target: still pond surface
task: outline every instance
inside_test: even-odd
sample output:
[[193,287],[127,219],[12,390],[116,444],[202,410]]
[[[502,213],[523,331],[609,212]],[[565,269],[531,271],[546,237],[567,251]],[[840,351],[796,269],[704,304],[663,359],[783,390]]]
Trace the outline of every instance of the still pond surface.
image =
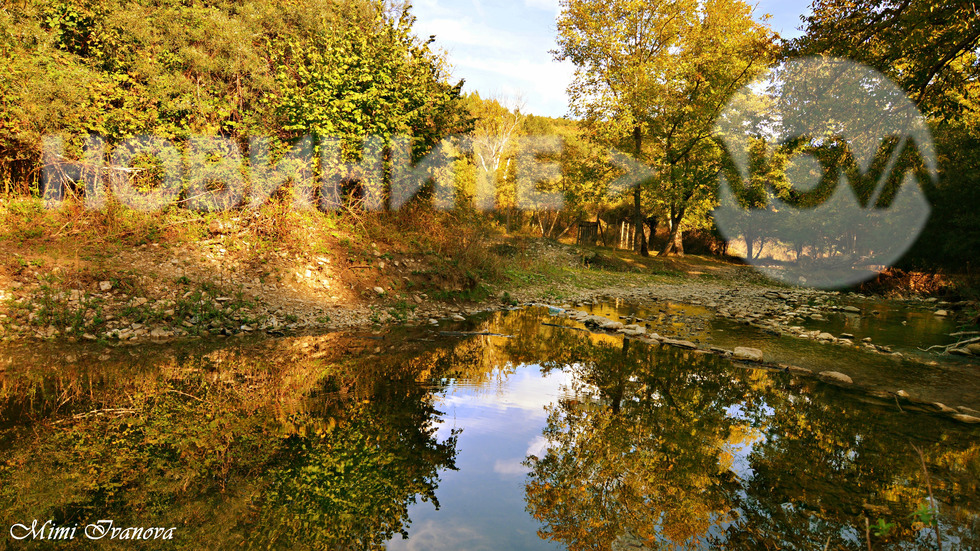
[[[115,526],[174,527],[172,548],[497,550],[577,549],[868,549],[880,549],[980,549],[980,429],[856,390],[839,388],[793,374],[750,368],[716,356],[592,333],[539,307],[487,314],[452,327],[395,329],[386,333],[336,334],[128,347],[31,347],[7,349],[0,370],[0,508],[5,525],[1,548],[49,548],[53,541],[13,541],[6,532],[12,524],[51,520],[60,527],[112,519]],[[856,379],[884,388],[898,380],[909,393],[946,396],[958,405],[977,404],[976,364],[930,366],[764,334],[714,320],[696,328],[699,338],[721,346],[753,342],[772,356],[821,367],[847,364]],[[81,535],[57,548],[156,548],[161,542],[85,540]],[[609,316],[681,309],[678,305],[635,306],[612,303],[593,308]],[[930,490],[938,507],[938,528],[930,523]]]

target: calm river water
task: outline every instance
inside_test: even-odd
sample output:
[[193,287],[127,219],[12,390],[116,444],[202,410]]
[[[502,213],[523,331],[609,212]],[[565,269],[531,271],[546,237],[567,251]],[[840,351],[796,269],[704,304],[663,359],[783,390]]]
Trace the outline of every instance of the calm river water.
[[[82,534],[86,525],[109,519],[115,527],[174,527],[167,548],[495,550],[572,549],[868,549],[936,549],[931,490],[943,549],[980,549],[980,428],[788,373],[749,368],[719,357],[590,332],[539,307],[497,313],[439,328],[396,328],[385,332],[239,339],[132,347],[35,345],[4,350],[0,367],[0,508],[4,525],[0,547],[45,549],[160,548],[162,541],[121,540],[138,532],[121,530],[94,541]],[[929,365],[754,333],[752,329],[712,321],[697,336],[722,347],[742,343],[762,347],[770,357],[823,368],[838,367],[869,387],[894,387],[975,407],[979,399],[976,364]],[[10,527],[34,522],[78,529],[74,538],[61,541],[11,538]],[[611,316],[635,313],[639,307],[611,303],[593,309]],[[647,318],[670,305],[645,306]]]

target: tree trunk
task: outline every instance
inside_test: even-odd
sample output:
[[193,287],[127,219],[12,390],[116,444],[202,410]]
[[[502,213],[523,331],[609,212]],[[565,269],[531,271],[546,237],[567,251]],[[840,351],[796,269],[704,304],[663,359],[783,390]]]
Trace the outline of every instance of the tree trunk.
[[558,222],[560,218],[560,211],[556,211],[552,214],[553,218],[551,218],[551,223],[548,230],[548,237],[554,236],[554,229]]
[[682,207],[678,209],[672,205],[670,215],[668,219],[670,231],[667,241],[663,250],[662,255],[666,255],[675,254],[680,256],[684,256],[682,230],[679,228],[685,214],[686,208]]
[[[638,183],[634,189],[634,250],[640,253],[641,256],[648,257],[649,253],[643,229],[643,217],[641,209],[641,187],[642,183]],[[641,160],[642,146],[642,133],[641,129],[638,125],[634,130],[633,135],[637,161]]]

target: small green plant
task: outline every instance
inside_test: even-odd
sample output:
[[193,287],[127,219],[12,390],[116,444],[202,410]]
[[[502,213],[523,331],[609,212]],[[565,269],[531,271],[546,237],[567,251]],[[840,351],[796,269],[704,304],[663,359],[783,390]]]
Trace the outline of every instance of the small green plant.
[[544,292],[544,297],[556,301],[560,301],[564,299],[564,294],[560,292],[553,289],[549,289]]
[[[251,305],[240,291],[234,293],[235,298],[221,303],[217,300],[221,295],[220,291],[215,285],[203,282],[199,288],[178,299],[173,307],[175,320],[190,320],[195,326],[193,333],[216,322],[220,325],[226,325],[244,309]],[[142,313],[132,312],[136,315],[144,317],[148,321],[159,321],[165,317],[162,312],[148,310]],[[251,321],[242,319],[246,323]]]
[[479,284],[470,289],[462,290],[448,290],[436,289],[429,292],[431,297],[436,300],[449,301],[455,300],[462,301],[471,301],[476,302],[484,300],[491,295],[491,291],[489,287],[483,284]]
[[381,315],[377,308],[371,305],[371,313],[368,318],[371,323],[375,325],[381,325]]
[[896,524],[887,522],[883,519],[879,518],[876,523],[873,527],[873,533],[876,537],[885,538],[889,535],[896,526]]
[[910,516],[916,522],[918,522],[926,526],[933,526],[937,524],[938,511],[933,507],[924,502],[920,502],[917,508]]
[[389,311],[389,315],[395,320],[400,323],[403,323],[407,320],[409,313],[413,313],[416,307],[414,305],[410,305],[407,301],[401,300],[392,307]]

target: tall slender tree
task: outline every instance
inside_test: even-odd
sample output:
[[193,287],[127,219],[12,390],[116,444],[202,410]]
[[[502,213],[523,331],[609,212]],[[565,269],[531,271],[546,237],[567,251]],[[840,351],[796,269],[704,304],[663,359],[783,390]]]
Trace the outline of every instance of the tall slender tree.
[[[660,176],[640,183],[633,189],[634,225],[643,228],[642,190],[656,186],[656,195],[666,212],[672,234],[663,253],[681,253],[681,227],[692,203],[710,198],[712,166],[722,151],[712,145],[714,120],[731,94],[758,74],[775,57],[774,33],[752,18],[752,8],[740,0],[562,0],[558,24],[558,47],[554,53],[557,59],[571,61],[576,67],[574,79],[568,90],[573,114],[580,117],[609,145],[633,152],[637,160],[659,167]],[[641,230],[636,232],[635,248],[643,255],[647,245]]]

